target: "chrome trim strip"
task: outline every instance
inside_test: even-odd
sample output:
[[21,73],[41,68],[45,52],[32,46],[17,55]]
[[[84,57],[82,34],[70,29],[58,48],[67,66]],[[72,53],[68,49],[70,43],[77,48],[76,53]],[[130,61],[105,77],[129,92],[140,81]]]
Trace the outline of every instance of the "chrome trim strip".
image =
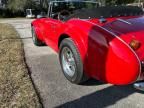
[[87,20],[81,20],[89,23],[90,23],[104,30],[105,31],[106,31],[117,38],[118,39],[130,49],[136,57],[138,61],[140,66],[140,70],[139,75],[137,79],[138,80],[141,76],[141,72],[142,68],[140,59],[139,58],[132,48],[123,40],[118,36],[112,32],[98,25]]
[[133,24],[129,22],[119,18],[118,20],[117,18],[117,20],[127,24],[131,25]]

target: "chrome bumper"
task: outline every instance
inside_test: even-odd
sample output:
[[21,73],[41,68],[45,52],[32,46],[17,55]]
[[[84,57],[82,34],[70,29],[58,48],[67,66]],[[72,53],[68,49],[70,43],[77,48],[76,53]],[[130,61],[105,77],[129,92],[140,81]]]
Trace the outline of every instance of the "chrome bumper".
[[141,72],[142,72],[140,78],[137,80],[139,81],[133,84],[134,88],[136,88],[138,90],[144,91],[144,61],[142,61],[141,64],[141,69],[142,67]]
[[144,91],[144,81],[142,82],[137,82],[133,85],[135,89],[136,88],[138,90]]

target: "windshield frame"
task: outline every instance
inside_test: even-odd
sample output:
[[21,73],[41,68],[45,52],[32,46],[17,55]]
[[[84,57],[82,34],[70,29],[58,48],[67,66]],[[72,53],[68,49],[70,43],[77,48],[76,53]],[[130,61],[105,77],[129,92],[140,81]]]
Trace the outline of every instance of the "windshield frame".
[[[54,7],[54,3],[65,2],[67,3],[72,2],[77,2],[82,3],[80,2],[88,3],[86,2],[91,3],[95,3],[99,5],[99,7],[112,7],[110,6],[106,6],[101,3],[103,2],[99,2],[87,1],[50,1],[49,4],[48,13],[48,17],[54,19],[55,19],[53,16],[58,13],[53,12],[53,7],[54,9],[53,5]],[[119,5],[121,6],[129,6],[127,5]],[[117,7],[118,5],[113,5]],[[96,1],[100,1],[102,0],[98,0]]]
[[53,12],[53,4],[55,3],[59,3],[62,2],[60,3],[67,2],[65,3],[72,2],[76,2],[89,3],[95,3],[100,5],[98,6],[102,6],[102,2],[101,4],[100,0],[97,1],[99,2],[87,1],[50,1],[49,4],[48,11],[48,15],[46,15],[50,18],[52,18],[53,14],[52,16]]

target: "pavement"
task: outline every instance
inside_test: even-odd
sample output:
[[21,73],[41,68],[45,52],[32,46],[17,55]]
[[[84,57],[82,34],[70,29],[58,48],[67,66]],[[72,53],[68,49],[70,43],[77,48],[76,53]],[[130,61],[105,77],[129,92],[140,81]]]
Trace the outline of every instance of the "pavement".
[[30,24],[32,20],[30,19],[3,19],[5,20],[0,20],[1,23],[8,23],[14,26],[20,35],[23,41],[24,45],[25,56],[27,65],[34,83],[39,93],[41,100],[43,104],[44,108],[144,108],[144,93],[136,90],[131,86],[133,85],[123,86],[115,86],[108,84],[103,84],[95,80],[90,80],[83,85],[78,85],[72,84],[66,80],[62,73],[59,63],[58,56],[52,49],[47,46],[41,47],[35,47],[32,41],[31,36]]

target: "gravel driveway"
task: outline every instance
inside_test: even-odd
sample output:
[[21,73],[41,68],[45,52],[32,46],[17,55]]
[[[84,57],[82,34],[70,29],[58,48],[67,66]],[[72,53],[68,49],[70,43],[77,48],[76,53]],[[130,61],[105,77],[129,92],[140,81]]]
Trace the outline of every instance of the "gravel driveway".
[[23,38],[25,53],[26,61],[33,80],[40,94],[43,104],[45,108],[51,108],[55,107],[60,108],[144,108],[144,94],[137,91],[130,85],[128,86],[114,86],[112,85],[99,83],[98,81],[93,80],[89,81],[84,85],[76,85],[72,84],[66,80],[61,71],[61,69],[58,61],[58,57],[56,53],[48,47],[37,47],[33,45],[31,37],[30,24],[32,20],[24,19],[15,19],[11,20],[9,19],[7,20],[0,20],[0,22],[9,23],[13,25],[19,33],[21,37],[22,38]]

